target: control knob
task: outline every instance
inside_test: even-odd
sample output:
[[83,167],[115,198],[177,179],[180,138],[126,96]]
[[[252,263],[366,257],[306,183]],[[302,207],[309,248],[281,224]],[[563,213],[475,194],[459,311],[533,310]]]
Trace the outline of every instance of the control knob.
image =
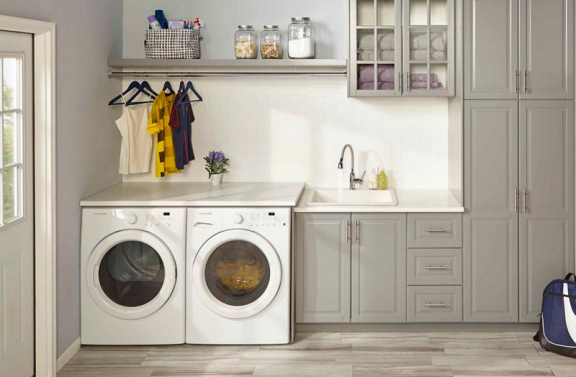
[[243,221],[243,216],[240,214],[235,214],[232,219],[232,221],[236,224],[241,224]]
[[137,223],[138,221],[138,216],[135,214],[127,214],[126,217],[127,222],[132,225]]

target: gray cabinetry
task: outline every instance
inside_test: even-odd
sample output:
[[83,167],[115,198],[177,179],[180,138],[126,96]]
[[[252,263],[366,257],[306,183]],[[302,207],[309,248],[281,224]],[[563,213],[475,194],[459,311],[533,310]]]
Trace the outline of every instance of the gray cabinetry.
[[298,214],[296,218],[296,283],[296,321],[302,323],[341,323],[350,321],[350,235],[349,230],[350,214]]
[[542,291],[551,280],[559,278],[574,268],[574,221],[573,217],[574,195],[574,153],[574,134],[573,101],[520,101],[520,186],[522,197],[520,215],[520,322],[536,322],[541,309]]
[[355,229],[352,250],[352,322],[376,323],[391,322],[406,322],[406,214],[353,214],[352,223]]
[[466,99],[573,99],[573,18],[573,0],[464,0],[464,95]]
[[465,115],[464,146],[465,150],[464,173],[465,179],[464,254],[464,322],[518,322],[518,217],[517,213],[518,163],[518,101],[465,101]]

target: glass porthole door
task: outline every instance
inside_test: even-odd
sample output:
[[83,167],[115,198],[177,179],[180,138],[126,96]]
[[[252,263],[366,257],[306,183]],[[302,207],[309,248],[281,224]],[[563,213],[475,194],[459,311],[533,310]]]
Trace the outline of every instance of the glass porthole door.
[[272,303],[279,289],[281,282],[282,269],[276,252],[270,243],[261,236],[253,232],[245,230],[230,230],[217,234],[208,240],[200,249],[194,261],[193,270],[193,284],[204,304],[217,314],[229,318],[246,318],[259,313]]
[[175,286],[176,278],[175,264],[173,256],[167,246],[160,240],[148,232],[135,230],[127,230],[112,234],[101,241],[95,248],[90,257],[87,268],[87,285],[93,299],[103,310],[116,317],[127,319],[135,319],[145,317],[159,310],[169,299]]

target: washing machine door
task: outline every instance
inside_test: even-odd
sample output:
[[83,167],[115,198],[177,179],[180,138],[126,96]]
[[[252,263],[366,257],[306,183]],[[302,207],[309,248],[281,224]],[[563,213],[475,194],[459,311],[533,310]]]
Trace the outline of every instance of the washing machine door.
[[268,241],[257,233],[247,230],[235,229],[221,232],[213,236],[202,245],[195,258],[193,264],[192,285],[204,304],[215,313],[226,318],[237,319],[246,318],[257,314],[265,310],[274,300],[279,290],[282,279],[282,267],[276,251]]
[[98,243],[89,257],[86,274],[86,283],[92,298],[99,307],[112,316],[123,319],[139,319],[150,315],[162,308],[169,299],[174,289],[176,282],[176,266],[173,255],[165,243],[151,233],[141,230],[123,230],[109,235]]

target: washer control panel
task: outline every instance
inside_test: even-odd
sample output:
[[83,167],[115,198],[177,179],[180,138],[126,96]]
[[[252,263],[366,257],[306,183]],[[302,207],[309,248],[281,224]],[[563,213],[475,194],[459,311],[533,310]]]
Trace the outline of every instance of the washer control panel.
[[229,229],[240,228],[249,229],[278,228],[290,228],[291,213],[290,209],[282,208],[273,209],[243,208],[217,208],[213,209],[206,208],[202,209],[188,209],[188,228],[221,229]]

